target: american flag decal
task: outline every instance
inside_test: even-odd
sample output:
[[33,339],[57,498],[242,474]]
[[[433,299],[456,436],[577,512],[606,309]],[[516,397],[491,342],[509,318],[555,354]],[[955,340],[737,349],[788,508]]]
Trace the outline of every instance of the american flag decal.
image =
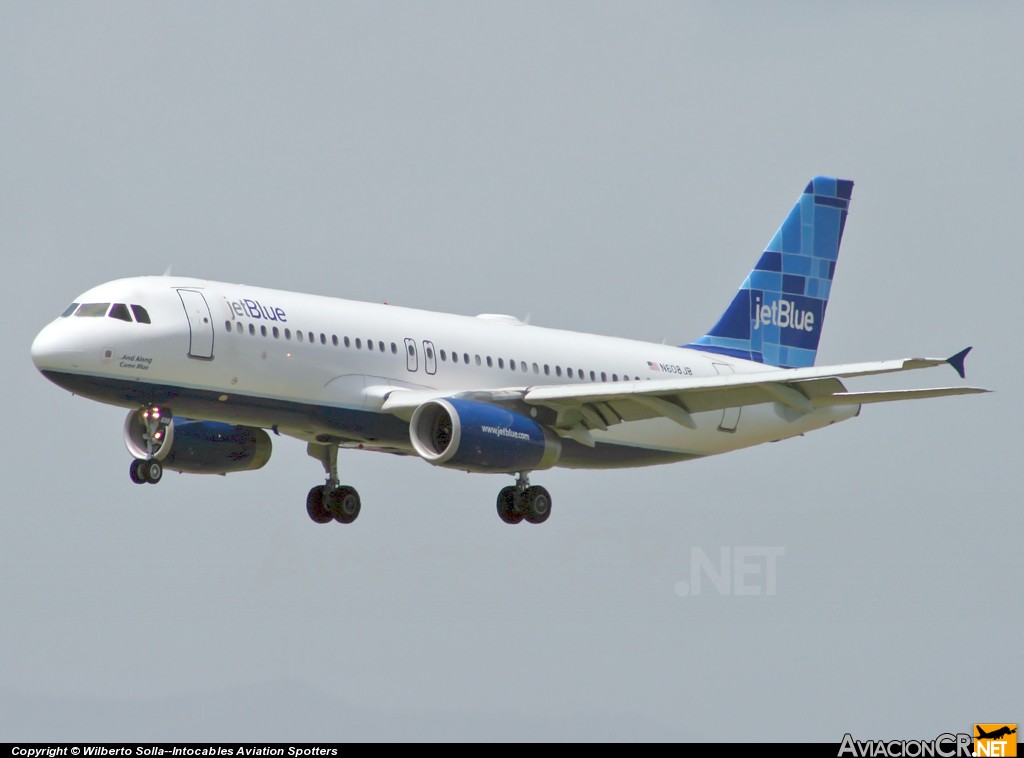
[[661,371],[661,367],[658,363],[651,361],[647,361],[648,368],[653,371]]

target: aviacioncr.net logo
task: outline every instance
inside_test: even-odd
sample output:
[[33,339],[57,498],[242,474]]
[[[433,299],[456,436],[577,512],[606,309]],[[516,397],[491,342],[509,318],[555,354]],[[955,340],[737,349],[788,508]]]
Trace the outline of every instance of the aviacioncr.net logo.
[[980,758],[996,757],[1003,758],[1009,758],[1017,755],[1017,724],[983,724],[975,723],[974,728],[974,741],[973,756]]
[[972,753],[972,736],[964,733],[944,733],[931,740],[857,740],[849,733],[845,733],[838,754],[838,758],[969,758]]

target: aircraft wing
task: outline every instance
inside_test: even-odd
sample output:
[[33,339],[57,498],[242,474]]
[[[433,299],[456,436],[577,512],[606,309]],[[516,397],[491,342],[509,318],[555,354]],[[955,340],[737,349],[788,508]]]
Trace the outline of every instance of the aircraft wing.
[[[876,362],[790,369],[773,369],[752,373],[646,381],[607,382],[516,387],[495,390],[447,392],[442,396],[452,396],[505,405],[543,406],[556,412],[555,432],[591,446],[590,430],[603,430],[622,422],[664,417],[689,428],[697,428],[691,414],[747,405],[776,402],[798,415],[828,406],[873,403],[988,392],[978,387],[943,387],[909,390],[848,392],[841,379],[907,371],[950,364],[963,376],[963,362],[967,350],[948,359],[918,358]],[[407,417],[423,402],[443,395],[435,391],[396,391],[384,398],[382,410]]]

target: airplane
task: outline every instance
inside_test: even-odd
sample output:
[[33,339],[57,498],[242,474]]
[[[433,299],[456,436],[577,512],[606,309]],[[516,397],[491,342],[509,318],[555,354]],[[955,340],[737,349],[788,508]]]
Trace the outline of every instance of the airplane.
[[915,358],[815,367],[815,359],[853,189],[853,181],[819,176],[810,181],[714,327],[691,343],[677,346],[538,327],[500,313],[464,316],[168,275],[119,279],[85,291],[35,337],[30,353],[37,369],[49,380],[75,395],[129,409],[123,429],[133,483],[158,483],[166,471],[223,474],[262,468],[271,456],[271,433],[306,441],[308,454],[323,465],[326,481],[308,491],[305,509],[315,523],[352,523],[362,510],[358,491],[339,478],[338,449],[360,449],[419,457],[433,465],[454,470],[516,476],[497,496],[496,509],[503,522],[541,524],[550,517],[552,497],[544,487],[530,484],[530,474],[552,468],[624,468],[685,461],[799,436],[857,416],[865,404],[988,392],[971,386],[863,392],[848,392],[843,380],[950,364],[963,379],[967,348],[948,358]]
[[986,732],[979,726],[976,727],[978,733],[977,736],[978,739],[989,739],[996,740],[1016,733],[1016,728],[1011,728],[1007,725],[1004,725],[990,733]]

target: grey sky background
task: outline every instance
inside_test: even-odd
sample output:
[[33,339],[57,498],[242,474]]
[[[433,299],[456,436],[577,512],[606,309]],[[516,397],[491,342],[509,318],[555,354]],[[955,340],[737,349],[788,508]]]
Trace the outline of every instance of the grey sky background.
[[[930,737],[980,721],[1021,721],[1021,585],[1019,248],[1024,9],[1013,3],[387,3],[0,3],[0,230],[6,339],[0,570],[0,740],[677,739],[723,740]],[[703,461],[638,471],[537,473],[554,498],[554,515],[543,528],[506,527],[493,512],[501,477],[459,475],[415,460],[343,452],[343,478],[361,490],[364,511],[354,526],[316,526],[304,515],[304,494],[322,475],[299,441],[280,439],[265,470],[222,478],[169,475],[157,488],[131,485],[121,435],[124,411],[72,397],[37,375],[27,353],[34,334],[81,291],[111,278],[164,272],[464,313],[507,312],[547,325],[679,344],[702,334],[717,318],[810,176],[834,174],[857,182],[818,361],[824,363],[949,354],[973,343],[967,379],[998,394],[864,408],[860,418],[810,436]],[[691,549],[781,547],[775,596],[677,595],[676,584],[690,579]],[[956,385],[954,371],[937,369],[855,387]]]

